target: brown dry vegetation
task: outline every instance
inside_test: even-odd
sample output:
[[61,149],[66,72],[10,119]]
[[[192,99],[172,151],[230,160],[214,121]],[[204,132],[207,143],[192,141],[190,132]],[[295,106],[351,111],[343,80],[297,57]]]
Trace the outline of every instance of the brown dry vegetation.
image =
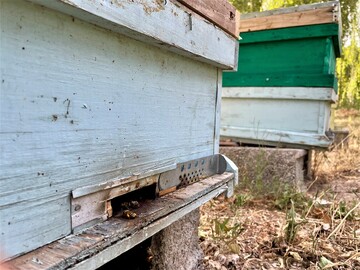
[[360,269],[360,136],[360,111],[336,111],[335,126],[349,129],[348,146],[335,145],[331,152],[315,152],[313,156],[313,166],[314,178],[308,182],[309,189],[306,193],[302,193],[289,186],[280,183],[274,183],[271,189],[264,185],[263,192],[258,182],[254,191],[252,181],[244,181],[240,183],[233,198],[229,199],[219,197],[204,205],[201,209],[201,224],[199,232],[201,244],[205,257],[203,265],[204,269],[307,269]]

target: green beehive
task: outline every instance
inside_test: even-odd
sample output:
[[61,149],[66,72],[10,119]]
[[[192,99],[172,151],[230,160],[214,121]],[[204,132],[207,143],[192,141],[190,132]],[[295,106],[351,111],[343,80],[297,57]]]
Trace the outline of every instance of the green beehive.
[[262,86],[317,87],[336,87],[335,69],[336,57],[340,57],[339,42],[338,38],[339,28],[338,24],[321,24],[319,25],[303,26],[243,33],[240,42],[239,67],[237,72],[228,72],[224,74],[223,87],[251,86]]
[[309,5],[266,12],[246,14],[241,18],[241,26],[239,56],[239,66],[237,72],[225,72],[223,76],[222,124],[221,135],[241,142],[281,146],[322,147],[328,147],[332,142],[329,130],[330,109],[331,103],[336,102],[337,82],[335,74],[336,58],[340,56],[339,35],[341,31],[339,24],[339,2],[328,2],[319,4]]

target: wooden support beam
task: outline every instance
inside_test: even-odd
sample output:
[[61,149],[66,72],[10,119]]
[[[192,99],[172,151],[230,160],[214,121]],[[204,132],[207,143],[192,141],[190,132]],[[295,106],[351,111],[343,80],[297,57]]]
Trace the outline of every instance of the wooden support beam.
[[237,38],[239,37],[239,33],[240,13],[226,0],[176,0],[183,4],[192,10],[213,23],[231,35]]

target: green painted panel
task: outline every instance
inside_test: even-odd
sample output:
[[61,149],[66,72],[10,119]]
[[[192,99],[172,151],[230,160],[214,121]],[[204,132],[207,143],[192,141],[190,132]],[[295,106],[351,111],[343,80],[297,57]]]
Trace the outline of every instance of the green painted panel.
[[284,72],[290,74],[304,74],[323,73],[323,65],[325,54],[326,39],[321,38],[312,39],[279,41],[262,43],[253,43],[244,45],[240,45],[239,54],[238,74],[283,74]]
[[336,63],[335,50],[332,44],[331,38],[327,38],[326,41],[326,46],[325,51],[326,55],[324,60],[324,73],[331,74],[335,74]]
[[332,24],[288,28],[250,32],[241,34],[242,39],[240,42],[238,69],[236,72],[223,72],[223,87],[260,86],[286,86],[325,87],[333,87],[336,85],[335,70],[335,63],[337,52],[334,41],[337,37],[338,31],[338,25]]
[[[296,39],[302,39],[320,37],[333,37],[334,47],[338,46],[334,43],[338,42],[339,28],[338,24],[319,24],[321,25],[316,25],[295,27],[275,29],[258,31],[241,33],[240,35],[241,37],[240,44],[256,43],[261,42],[278,41]],[[339,56],[339,54],[336,55]]]
[[286,75],[277,74],[279,75],[269,74],[238,76],[229,76],[228,73],[224,73],[223,86],[226,87],[251,86],[254,86],[254,82],[256,82],[256,86],[260,87],[269,86],[275,86],[290,87],[294,86],[303,87],[333,87],[337,79],[332,75],[313,75],[309,74],[301,75],[294,75],[290,74]]

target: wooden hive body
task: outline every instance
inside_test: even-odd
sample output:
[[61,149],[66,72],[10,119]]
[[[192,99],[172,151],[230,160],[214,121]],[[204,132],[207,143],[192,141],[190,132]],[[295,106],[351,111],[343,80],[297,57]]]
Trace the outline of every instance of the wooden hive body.
[[317,147],[328,147],[332,141],[325,133],[329,130],[331,104],[336,101],[337,82],[335,74],[336,57],[340,56],[339,35],[339,2],[331,2],[321,4],[309,5],[254,14],[245,14],[241,19],[239,66],[237,72],[225,72],[223,76],[223,97],[221,127],[221,136],[230,137],[242,142],[278,146]]
[[[173,169],[177,163],[218,153],[219,127],[219,106],[222,69],[236,68],[237,40],[218,27],[178,3],[153,1],[47,1],[1,0],[1,135],[0,236],[0,261],[27,252],[70,234],[75,226],[71,221],[75,211],[71,203],[75,190],[89,187],[101,189],[134,181],[147,177],[144,185],[156,182],[159,173]],[[105,210],[105,201],[98,201],[98,206]],[[90,221],[102,216],[91,217],[92,213],[87,213]]]

